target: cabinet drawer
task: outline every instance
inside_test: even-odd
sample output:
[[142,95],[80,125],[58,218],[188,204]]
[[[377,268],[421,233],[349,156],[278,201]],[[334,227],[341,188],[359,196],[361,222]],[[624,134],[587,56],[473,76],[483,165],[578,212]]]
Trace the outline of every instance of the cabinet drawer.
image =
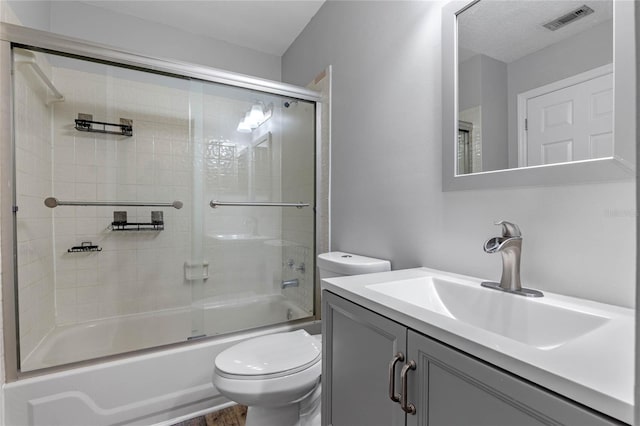
[[594,425],[622,425],[617,422],[493,366],[413,331],[408,331],[408,357],[416,361],[417,367],[410,378],[410,389],[409,398],[416,406],[417,414],[407,416],[407,426],[427,425],[431,426],[454,425],[490,426],[569,425],[583,426]]

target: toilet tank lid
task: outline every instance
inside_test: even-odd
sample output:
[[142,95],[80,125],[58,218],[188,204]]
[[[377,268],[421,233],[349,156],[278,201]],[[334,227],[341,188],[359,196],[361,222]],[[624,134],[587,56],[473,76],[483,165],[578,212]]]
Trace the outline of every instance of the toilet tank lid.
[[318,268],[324,270],[344,275],[354,275],[378,272],[390,271],[391,267],[390,261],[386,260],[362,256],[359,255],[336,251],[320,254],[317,261]]
[[321,341],[314,336],[308,334],[304,329],[296,331],[272,334],[246,340],[231,347],[221,352],[215,359],[215,367],[220,372],[236,376],[267,376],[287,372],[295,372],[319,361],[321,354]]

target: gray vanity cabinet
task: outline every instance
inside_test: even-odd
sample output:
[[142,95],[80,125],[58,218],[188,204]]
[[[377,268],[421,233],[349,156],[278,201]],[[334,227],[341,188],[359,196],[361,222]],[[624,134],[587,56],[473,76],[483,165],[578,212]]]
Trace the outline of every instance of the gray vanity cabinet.
[[408,330],[408,340],[407,359],[416,361],[416,369],[409,373],[408,400],[416,406],[416,415],[407,415],[407,426],[464,425],[483,426],[581,425],[611,425],[620,424],[511,374],[412,330]]
[[[323,295],[323,426],[462,426],[466,425],[481,426],[580,425],[618,425],[622,424],[589,410],[547,390],[412,330],[398,323],[324,290]],[[403,392],[400,372],[410,361],[415,361],[415,369],[406,368],[407,390],[407,405],[415,405],[415,414],[405,414],[400,405],[390,399],[391,384],[395,395]],[[406,356],[391,370],[390,362],[400,352]]]
[[[389,362],[393,355],[406,350],[406,327],[325,291],[323,295],[323,352],[322,357],[323,369],[322,386],[322,424],[337,426],[405,426],[405,415],[396,403],[388,398],[388,370]],[[394,379],[400,379],[397,371]]]

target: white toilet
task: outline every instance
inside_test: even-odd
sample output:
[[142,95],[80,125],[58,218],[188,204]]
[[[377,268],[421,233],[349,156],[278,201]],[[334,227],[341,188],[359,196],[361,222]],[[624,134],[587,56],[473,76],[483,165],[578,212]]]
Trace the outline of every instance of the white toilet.
[[[320,426],[321,366],[321,335],[309,335],[305,330],[277,333],[246,340],[223,351],[216,357],[213,378],[213,384],[224,396],[238,403],[249,407],[245,426]],[[390,270],[390,261],[339,252],[320,254],[317,262],[321,278],[386,271]]]

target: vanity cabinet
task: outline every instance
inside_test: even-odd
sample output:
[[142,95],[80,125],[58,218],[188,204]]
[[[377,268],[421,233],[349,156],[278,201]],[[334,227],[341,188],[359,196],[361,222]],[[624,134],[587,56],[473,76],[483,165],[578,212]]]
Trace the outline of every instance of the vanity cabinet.
[[[621,424],[531,383],[417,332],[325,290],[323,294],[323,353],[322,426],[410,426],[471,425],[475,426],[582,425],[617,425]],[[391,395],[406,396],[406,410],[415,412],[406,413],[398,402],[392,401]],[[401,360],[392,366],[392,359],[401,354]],[[406,395],[401,395],[406,384]]]

